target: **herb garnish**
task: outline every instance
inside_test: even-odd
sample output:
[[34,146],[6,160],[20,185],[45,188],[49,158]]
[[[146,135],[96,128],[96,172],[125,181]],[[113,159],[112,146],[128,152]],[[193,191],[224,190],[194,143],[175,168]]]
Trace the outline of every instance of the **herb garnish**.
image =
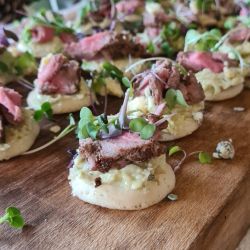
[[0,224],[4,223],[4,222],[8,223],[11,227],[18,229],[18,228],[22,228],[24,225],[24,220],[20,212],[20,210],[14,207],[8,207],[7,209],[6,207],[5,214],[1,217],[0,218]]
[[151,138],[154,134],[156,129],[156,125],[152,124],[151,124],[143,118],[136,118],[132,120],[131,120],[129,124],[129,127],[132,132],[136,132],[140,134],[141,139],[142,139],[146,140]]
[[108,76],[113,77],[111,78],[116,79],[127,88],[131,86],[130,85],[128,78],[124,76],[123,72],[117,67],[109,62],[105,61],[102,66],[104,71],[103,70],[103,75],[107,77]]
[[198,31],[193,29],[189,29],[185,37],[185,42],[184,51],[192,50],[201,51],[210,51],[218,42],[222,37],[222,36],[221,32],[217,29],[213,29],[209,31],[202,33],[201,33]]
[[168,154],[170,157],[174,155],[174,154],[181,153],[183,154],[183,156],[176,166],[174,166],[174,172],[176,172],[181,166],[187,158],[194,155],[198,155],[198,159],[201,164],[211,164],[212,162],[212,157],[206,152],[202,151],[198,151],[192,152],[188,154],[187,154],[185,150],[178,146],[173,146],[168,149]]
[[177,104],[184,107],[188,107],[188,105],[185,100],[181,91],[180,90],[176,90],[172,88],[171,88],[169,89],[168,89],[165,96],[165,100],[169,109],[172,110]]
[[72,114],[70,114],[69,117],[69,124],[64,130],[63,129],[59,135],[58,135],[53,139],[47,143],[35,149],[28,151],[24,153],[23,154],[23,155],[27,155],[30,154],[35,153],[51,145],[59,140],[70,133],[74,130],[76,129],[76,124],[74,118]]
[[33,116],[36,121],[38,121],[42,120],[43,116],[44,116],[49,119],[51,119],[53,114],[53,111],[50,103],[48,102],[44,102],[41,106],[41,108],[40,109],[35,111]]
[[32,35],[31,31],[32,27],[37,26],[37,25],[49,27],[54,29],[56,35],[57,34],[58,35],[64,32],[73,34],[74,30],[71,28],[66,26],[65,22],[63,18],[60,14],[53,12],[48,12],[44,9],[41,9],[35,16],[31,17],[31,23],[27,26],[26,26],[21,34],[21,39],[26,43],[30,42]]
[[35,24],[47,26],[55,29],[56,34],[59,34],[63,32],[72,33],[74,33],[74,30],[71,28],[67,27],[63,18],[63,16],[57,13],[53,12],[49,12],[49,15],[48,12],[45,10],[47,9],[41,9],[37,15],[32,17],[32,19]]
[[109,120],[107,119],[105,115],[94,116],[89,108],[85,107],[83,107],[80,112],[80,120],[78,124],[77,131],[77,135],[79,139],[84,139],[89,138],[96,139],[107,138],[111,137],[116,136],[122,133],[122,131],[118,123],[118,119],[117,117],[113,119]]
[[103,139],[115,137],[121,135],[123,130],[129,130],[133,132],[139,133],[141,138],[145,140],[149,139],[153,136],[156,129],[156,125],[150,123],[143,118],[136,118],[132,120],[129,120],[126,113],[127,109],[127,105],[129,98],[130,92],[127,90],[122,106],[118,115],[110,119],[107,118],[105,114],[100,115],[98,116],[94,116],[91,110],[87,107],[83,107],[80,112],[80,120],[78,124],[77,131],[77,135],[79,139],[84,139],[88,138],[97,139]]
[[37,69],[35,68],[37,67],[35,58],[28,52],[24,52],[26,53],[23,53],[16,58],[15,59],[14,63],[14,67],[16,71],[17,75],[22,75],[26,73],[25,71],[29,70],[31,68]]

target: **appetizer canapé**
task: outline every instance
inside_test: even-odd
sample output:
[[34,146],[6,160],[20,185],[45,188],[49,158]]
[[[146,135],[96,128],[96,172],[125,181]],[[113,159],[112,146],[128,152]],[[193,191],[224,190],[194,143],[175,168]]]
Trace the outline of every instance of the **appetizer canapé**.
[[33,118],[33,113],[31,110],[27,109],[21,107],[21,95],[15,91],[8,88],[0,87],[0,161],[9,159],[13,157],[17,156],[23,153],[29,149],[33,144],[35,140],[39,133],[40,129],[38,124]]
[[52,107],[53,113],[57,114],[73,112],[80,110],[84,106],[89,106],[91,103],[91,94],[90,90],[83,79],[81,77],[79,63],[76,61],[67,59],[64,55],[60,54],[53,55],[49,54],[42,59],[38,72],[38,76],[34,83],[36,87],[29,94],[27,98],[27,102],[29,106],[34,109],[39,109],[44,102],[50,102]]

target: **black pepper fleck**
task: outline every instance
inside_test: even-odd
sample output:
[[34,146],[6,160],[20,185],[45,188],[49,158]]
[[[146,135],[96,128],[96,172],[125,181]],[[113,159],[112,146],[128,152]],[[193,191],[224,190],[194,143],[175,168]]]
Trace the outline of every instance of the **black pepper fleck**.
[[102,184],[101,178],[100,177],[96,177],[98,178],[95,178],[95,188],[96,188]]

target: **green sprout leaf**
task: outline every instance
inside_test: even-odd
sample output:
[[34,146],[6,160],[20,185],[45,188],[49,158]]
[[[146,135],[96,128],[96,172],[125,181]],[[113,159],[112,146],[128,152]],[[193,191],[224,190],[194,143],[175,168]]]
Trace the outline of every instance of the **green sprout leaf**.
[[181,91],[170,88],[166,93],[165,98],[165,100],[169,109],[172,110],[177,104],[184,107],[188,107],[188,104],[187,104]]
[[20,212],[20,210],[14,207],[9,207],[5,210],[5,214],[1,217],[0,218],[0,224],[7,222],[11,227],[16,228],[21,228],[25,225],[24,220]]
[[96,117],[94,116],[89,108],[85,107],[83,107],[80,112],[80,120],[78,124],[77,130],[77,134],[79,139],[84,139],[88,138],[97,139],[101,132],[107,133],[107,135],[109,131],[108,126],[111,122],[112,121],[109,122],[106,116],[106,115],[103,114]]
[[87,129],[87,124],[88,124],[94,121],[95,118],[90,109],[86,107],[83,107],[80,112],[80,120],[78,124],[77,134],[79,139],[84,139],[90,137],[88,130],[90,130],[93,136],[93,133],[90,126],[89,129]]
[[34,120],[38,122],[38,121],[42,120],[43,116],[43,111],[41,110],[37,110],[35,111],[33,116]]
[[112,78],[116,78],[118,80],[122,83],[123,73],[122,71],[112,64],[108,62],[104,62],[102,66],[106,73],[112,77]]
[[189,29],[185,37],[185,44],[184,51],[192,50],[203,51],[210,51],[221,38],[222,36],[221,32],[217,29],[213,29],[209,31],[202,33],[198,32],[197,30],[191,29]]
[[122,80],[123,85],[128,88],[131,86],[131,83],[127,77],[123,77]]
[[93,123],[89,122],[90,123],[86,124],[86,129],[88,133],[88,134],[92,139],[96,139],[99,131],[99,127]]
[[174,146],[170,147],[170,148],[168,152],[168,155],[171,156],[183,150],[182,149],[182,148],[178,146]]
[[75,120],[73,116],[74,115],[70,113],[69,116],[69,123],[71,126],[75,126],[76,124]]
[[51,119],[53,114],[53,109],[52,111],[51,104],[48,102],[44,102],[41,107],[41,109],[44,113],[48,119]]
[[132,122],[129,123],[129,127],[131,131],[135,132],[139,132],[149,123],[143,118],[136,118],[130,121]]
[[91,10],[91,6],[90,4],[86,4],[80,11],[78,17],[77,16],[76,26],[79,27],[84,21],[88,14]]
[[165,99],[167,104],[167,105],[171,111],[175,106],[176,104],[176,92],[175,90],[170,88],[166,93]]
[[154,135],[156,128],[157,127],[153,124],[147,124],[147,125],[143,127],[140,133],[140,137],[144,140],[148,140],[149,139]]
[[177,40],[180,35],[180,31],[179,27],[178,27],[176,22],[172,21],[173,22],[169,22],[169,23],[164,25],[162,32],[163,37],[166,39]]
[[80,112],[80,118],[84,120],[85,122],[86,123],[87,123],[94,120],[94,115],[93,115],[91,110],[89,108],[85,107],[83,107]]
[[153,43],[151,40],[150,42],[147,46],[147,52],[151,54],[153,54],[155,52],[155,48]]
[[174,54],[174,50],[173,49],[167,41],[166,41],[162,43],[161,47],[162,51],[165,56],[170,57]]
[[177,90],[176,93],[176,103],[184,107],[187,107],[188,105],[185,100],[181,91],[179,90]]
[[49,119],[51,119],[53,115],[53,111],[50,103],[49,102],[45,102],[41,105],[41,109],[35,111],[33,117],[37,122],[41,120],[42,120],[43,116],[44,116]]
[[147,140],[151,138],[154,134],[156,129],[156,126],[153,124],[148,123],[144,118],[136,118],[132,120],[131,120],[129,124],[129,127],[132,132],[135,132],[140,133],[140,136],[143,140]]
[[37,69],[35,68],[37,67],[35,59],[30,53],[26,52],[16,58],[14,63],[14,67],[19,75],[25,74],[25,72],[31,68]]
[[237,22],[237,17],[233,16],[230,16],[232,17],[228,17],[225,21],[224,24],[224,28],[229,30],[234,28],[236,26]]
[[212,160],[211,156],[206,152],[200,152],[198,156],[199,160],[200,163],[203,164],[211,164]]

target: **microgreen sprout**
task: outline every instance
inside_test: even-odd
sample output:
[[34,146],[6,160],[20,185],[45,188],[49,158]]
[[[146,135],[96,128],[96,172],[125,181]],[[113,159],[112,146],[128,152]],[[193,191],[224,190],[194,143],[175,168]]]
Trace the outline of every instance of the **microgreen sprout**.
[[177,105],[179,105],[183,107],[188,107],[188,105],[185,100],[181,91],[180,90],[176,90],[172,88],[168,89],[165,96],[165,100],[169,109],[171,110]]
[[129,127],[132,132],[136,132],[139,133],[141,138],[145,140],[150,139],[154,134],[156,129],[156,125],[152,124],[151,124],[143,118],[139,117],[141,118],[136,118],[130,121],[129,126]]
[[187,154],[185,150],[178,146],[173,146],[168,149],[168,154],[170,157],[174,155],[174,154],[181,153],[183,154],[183,156],[176,166],[174,166],[174,172],[176,172],[181,166],[187,158],[192,156],[197,154],[199,162],[202,164],[211,164],[212,162],[212,157],[206,152],[202,151],[198,151],[192,152],[188,154]]
[[178,200],[178,196],[174,194],[168,194],[167,197],[169,200],[174,201]]
[[70,114],[69,117],[69,124],[66,128],[62,130],[60,134],[55,137],[55,138],[43,145],[35,149],[28,151],[24,153],[23,154],[23,155],[27,155],[35,153],[44,149],[53,144],[70,133],[76,129],[76,124],[74,118],[72,114]]
[[104,62],[102,66],[103,68],[106,72],[108,74],[113,78],[115,78],[121,82],[122,82],[123,74],[123,72],[115,66],[112,64],[108,62]]
[[206,152],[199,152],[198,154],[199,162],[202,164],[210,164],[212,161],[212,159],[210,155]]
[[41,106],[41,108],[40,109],[35,111],[33,116],[36,121],[38,121],[42,120],[43,116],[44,116],[49,119],[51,119],[53,115],[53,111],[51,107],[51,104],[48,102],[44,102]]
[[189,29],[185,37],[185,42],[184,51],[192,50],[194,49],[200,51],[209,51],[219,42],[222,37],[221,32],[217,29],[213,29],[209,31],[202,33],[201,33],[198,31],[193,29]]
[[20,210],[14,207],[8,207],[7,209],[6,207],[5,214],[1,217],[0,218],[0,224],[5,223],[5,222],[9,224],[12,228],[17,228],[15,229],[22,228],[24,225],[24,220],[20,212]]
[[91,138],[95,140],[96,139],[102,139],[114,137],[119,135],[123,132],[118,122],[118,118],[116,117],[113,119],[108,120],[105,114],[100,115],[98,116],[94,116],[89,108],[85,107],[81,109],[80,116],[80,120],[78,124],[77,131],[78,138],[81,139]]
[[[71,28],[67,27],[63,18],[60,14],[53,12],[48,13],[45,9],[41,9],[37,15],[32,17],[32,19],[35,25],[42,25],[54,28],[54,29],[57,35],[63,32],[72,33],[74,33],[74,30]],[[49,15],[49,19],[48,17]]]

